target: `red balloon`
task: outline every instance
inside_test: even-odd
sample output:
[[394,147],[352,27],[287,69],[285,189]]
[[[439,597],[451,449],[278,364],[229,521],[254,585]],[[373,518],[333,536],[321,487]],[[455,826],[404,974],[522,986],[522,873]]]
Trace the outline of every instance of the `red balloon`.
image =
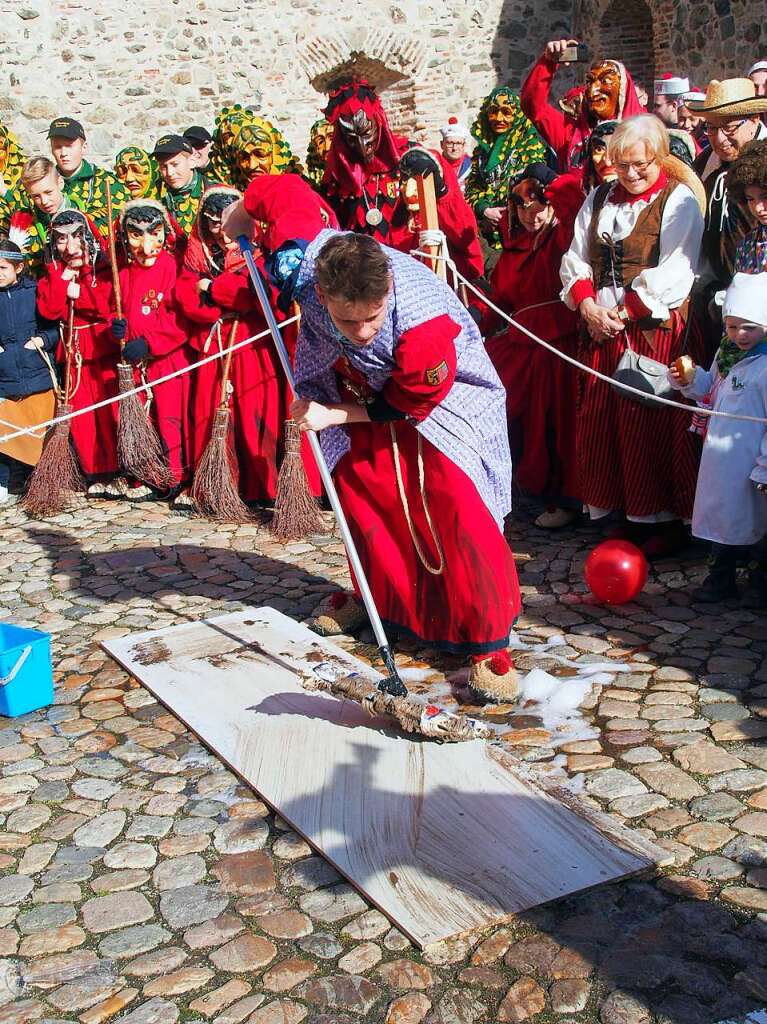
[[598,545],[587,557],[584,568],[585,580],[590,590],[597,599],[607,604],[623,604],[632,600],[642,589],[647,579],[648,565],[643,552],[636,546],[626,541],[616,540],[608,540]]

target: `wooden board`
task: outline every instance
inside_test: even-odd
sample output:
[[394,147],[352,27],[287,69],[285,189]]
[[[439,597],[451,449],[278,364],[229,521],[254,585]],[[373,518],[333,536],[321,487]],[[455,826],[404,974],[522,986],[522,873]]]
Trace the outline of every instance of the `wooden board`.
[[[484,741],[450,745],[406,737],[384,720],[370,718],[357,704],[301,689],[301,674],[356,671],[379,679],[373,669],[272,608],[253,608],[230,615],[107,641],[103,646],[395,924],[419,946],[495,924],[519,912],[577,891],[654,867],[667,854],[601,816],[585,817],[516,772],[512,760]],[[573,795],[559,794],[576,807]]]

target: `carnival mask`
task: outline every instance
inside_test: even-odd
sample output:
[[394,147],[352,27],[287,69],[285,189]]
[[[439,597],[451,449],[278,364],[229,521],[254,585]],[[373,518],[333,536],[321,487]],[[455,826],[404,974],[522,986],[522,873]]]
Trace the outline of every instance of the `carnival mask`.
[[316,127],[313,137],[314,146],[319,159],[324,162],[330,149],[334,132],[334,125],[329,122],[325,122]]
[[124,229],[129,258],[140,266],[149,268],[153,266],[164,247],[166,239],[166,224],[162,217],[155,219],[143,219],[135,218],[125,222]]
[[236,158],[238,169],[248,181],[259,175],[267,175],[271,173],[274,160],[274,148],[272,139],[263,130],[244,127],[238,136]]
[[512,128],[517,111],[510,98],[507,94],[499,94],[491,103],[487,109],[487,119],[493,133],[497,135],[502,135]]
[[115,169],[116,178],[126,187],[132,199],[142,198],[146,195],[150,188],[152,176],[150,164],[136,155],[129,157],[125,157],[116,164]]
[[53,228],[53,250],[57,258],[61,260],[68,269],[79,269],[85,264],[86,254],[85,240],[82,227],[75,223]]
[[358,109],[350,119],[340,117],[338,121],[343,139],[353,154],[366,164],[371,163],[375,156],[379,140],[379,127],[376,121],[368,117],[364,110]]
[[597,121],[609,120],[617,118],[619,114],[619,99],[621,84],[621,77],[618,67],[612,62],[602,62],[592,66],[586,75],[584,101],[589,114]]
[[400,163],[400,194],[403,198],[408,211],[411,215],[418,212],[420,208],[417,183],[417,177],[433,178],[435,195],[437,199],[442,198],[447,192],[441,168],[436,158],[428,151],[422,147],[413,146],[403,154]]
[[591,159],[595,174],[600,183],[607,181],[613,181],[617,176],[615,168],[609,159],[606,142],[596,141],[591,145]]

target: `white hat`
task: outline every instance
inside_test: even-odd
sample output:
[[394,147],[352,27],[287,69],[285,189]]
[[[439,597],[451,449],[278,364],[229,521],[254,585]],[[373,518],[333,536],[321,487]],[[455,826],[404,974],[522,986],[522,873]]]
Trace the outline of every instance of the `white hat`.
[[760,60],[755,63],[752,66],[748,71],[746,75],[750,77],[751,74],[758,71],[767,71],[767,60]]
[[749,322],[767,327],[767,272],[755,274],[736,273],[725,295],[722,313],[723,317],[734,316],[741,318]]
[[696,90],[694,91],[690,91],[683,94],[678,101],[678,105],[686,105],[690,102],[702,104],[705,102],[706,96],[705,92]]
[[451,116],[447,124],[440,129],[440,134],[443,140],[460,141],[466,141],[470,138],[468,128],[458,121],[457,117]]
[[676,96],[690,91],[690,83],[688,78],[675,77],[669,74],[660,79],[654,81],[654,94],[657,96]]

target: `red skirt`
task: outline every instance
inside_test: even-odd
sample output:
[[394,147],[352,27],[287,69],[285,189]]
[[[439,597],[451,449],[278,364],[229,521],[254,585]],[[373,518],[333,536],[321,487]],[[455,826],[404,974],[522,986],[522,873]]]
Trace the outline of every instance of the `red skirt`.
[[[557,356],[513,329],[487,342],[486,350],[507,392],[507,413],[513,465],[514,481],[530,493],[552,501],[578,498],[579,492],[575,444],[575,403],[577,382],[575,369]],[[577,335],[567,335],[552,339],[551,343],[571,355],[575,354]]]
[[[479,654],[507,648],[509,632],[521,608],[515,564],[509,546],[469,477],[427,440],[423,440],[424,491],[443,556],[444,570],[436,576],[425,569],[411,537],[398,488],[389,424],[354,424],[347,427],[353,449],[341,459],[334,472],[336,486],[378,610],[386,625],[451,653]],[[426,518],[419,484],[417,431],[411,424],[397,420],[395,426],[404,489],[416,535],[426,562],[436,568],[441,561]]]
[[[189,483],[191,466],[191,414],[192,388],[191,373],[186,373],[154,387],[150,415],[166,453],[170,470],[176,485]],[[190,346],[183,345],[169,353],[152,359],[147,366],[146,377],[150,384],[162,377],[182,369],[194,361],[194,352]],[[137,369],[134,373],[134,381],[140,383],[140,374]]]
[[[83,472],[88,477],[116,475],[119,468],[117,452],[117,428],[118,406],[117,402],[71,419],[71,436]],[[74,410],[79,410],[116,396],[118,392],[117,371],[114,356],[82,363],[78,382],[78,371],[73,365],[72,372],[73,384],[76,388],[71,403]]]
[[[669,511],[682,520],[692,516],[701,441],[689,431],[690,414],[667,407],[643,405],[620,395],[606,383],[580,372],[577,417],[577,449],[581,495],[586,504],[604,509],[621,510],[629,517],[646,517]],[[632,324],[616,338],[598,344],[587,338],[582,342],[579,361],[609,376],[613,373],[626,348],[625,333],[629,333],[631,347],[639,353],[668,365],[680,354],[685,325],[677,312],[673,312],[671,330],[656,329],[652,348],[637,324]],[[685,401],[676,394],[674,400]]]

